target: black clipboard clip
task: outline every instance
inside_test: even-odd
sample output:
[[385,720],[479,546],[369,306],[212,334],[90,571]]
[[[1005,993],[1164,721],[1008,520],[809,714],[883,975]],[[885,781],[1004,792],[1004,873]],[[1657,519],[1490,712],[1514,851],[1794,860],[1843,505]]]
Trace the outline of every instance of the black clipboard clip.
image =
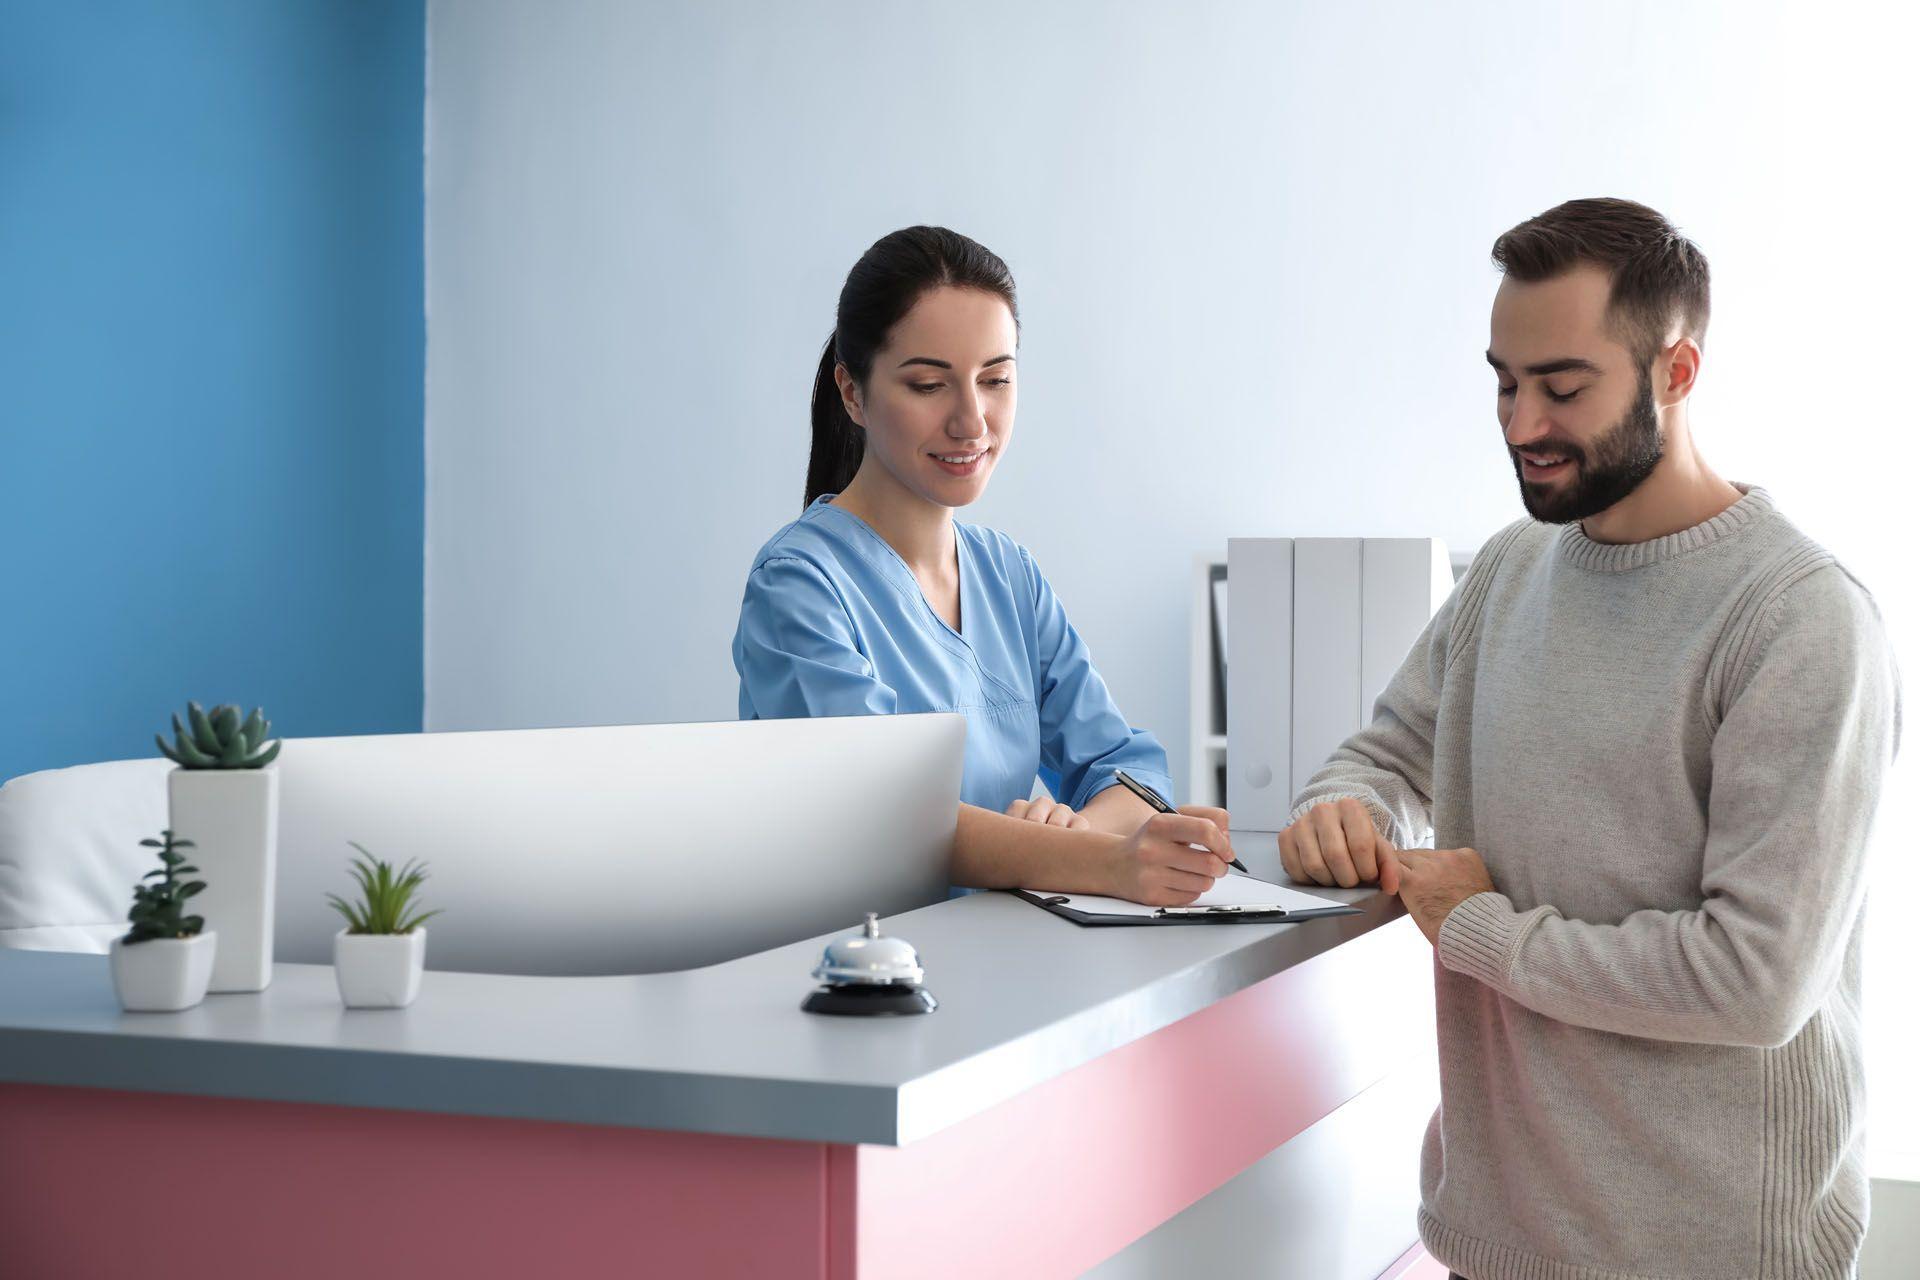
[[1153,917],[1197,917],[1231,915],[1265,915],[1286,916],[1289,911],[1276,905],[1215,905],[1207,906],[1160,907],[1153,913]]

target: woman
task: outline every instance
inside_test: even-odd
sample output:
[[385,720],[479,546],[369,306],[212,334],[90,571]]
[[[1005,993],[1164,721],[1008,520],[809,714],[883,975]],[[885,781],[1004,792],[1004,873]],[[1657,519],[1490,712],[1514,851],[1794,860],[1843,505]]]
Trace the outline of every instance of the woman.
[[[1105,894],[1158,905],[1185,905],[1212,885],[1231,857],[1225,812],[1197,807],[1160,815],[1115,781],[1118,768],[1165,796],[1171,792],[1166,754],[1152,735],[1129,729],[1031,553],[1000,532],[954,521],[953,510],[978,500],[1008,447],[1015,417],[1018,320],[1014,284],[1005,263],[978,243],[947,229],[921,226],[897,231],[876,242],[853,268],[840,295],[835,331],[821,358],[812,402],[813,440],[804,512],[759,550],[748,580],[733,649],[743,719],[960,710],[969,723],[952,875],[956,885]],[[1059,800],[1028,799],[1042,764],[1060,775]]]

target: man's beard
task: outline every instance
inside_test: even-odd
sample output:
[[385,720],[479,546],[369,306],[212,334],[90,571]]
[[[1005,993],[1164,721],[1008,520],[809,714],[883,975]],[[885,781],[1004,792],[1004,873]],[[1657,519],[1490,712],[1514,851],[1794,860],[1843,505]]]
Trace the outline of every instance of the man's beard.
[[1651,392],[1650,369],[1641,369],[1634,403],[1622,419],[1591,444],[1590,448],[1556,442],[1529,447],[1529,451],[1570,458],[1575,469],[1573,479],[1560,489],[1525,481],[1522,461],[1510,447],[1510,452],[1526,510],[1537,521],[1564,525],[1599,514],[1627,497],[1651,474],[1663,456],[1664,445]]

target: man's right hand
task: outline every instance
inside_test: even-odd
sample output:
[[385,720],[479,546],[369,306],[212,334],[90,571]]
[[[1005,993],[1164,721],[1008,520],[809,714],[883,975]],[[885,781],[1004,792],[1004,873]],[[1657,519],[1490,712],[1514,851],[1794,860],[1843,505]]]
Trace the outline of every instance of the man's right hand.
[[1191,904],[1223,875],[1233,854],[1224,824],[1207,814],[1226,818],[1222,811],[1190,805],[1175,813],[1154,814],[1118,846],[1113,866],[1114,885],[1109,895],[1154,906],[1182,906]]
[[1278,835],[1282,866],[1295,882],[1349,888],[1378,881],[1386,892],[1397,893],[1399,876],[1393,846],[1378,833],[1365,806],[1358,799],[1345,798],[1317,803]]

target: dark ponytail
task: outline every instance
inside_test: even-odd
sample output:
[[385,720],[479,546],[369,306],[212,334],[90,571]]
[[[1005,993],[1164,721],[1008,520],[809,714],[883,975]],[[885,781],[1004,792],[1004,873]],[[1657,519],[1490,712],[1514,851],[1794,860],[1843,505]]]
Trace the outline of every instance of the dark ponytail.
[[812,443],[807,473],[805,506],[810,506],[821,494],[841,492],[857,472],[864,455],[864,434],[847,413],[835,376],[838,361],[835,337],[829,336],[818,367],[811,405]]
[[883,347],[892,328],[926,292],[941,285],[977,289],[1000,296],[1019,325],[1014,281],[1005,262],[977,242],[943,227],[915,226],[893,232],[873,244],[853,267],[839,296],[834,334],[829,338],[819,364],[812,397],[812,446],[807,473],[805,506],[822,495],[840,492],[855,477],[864,455],[864,432],[848,417],[835,376],[836,365],[844,365],[857,384],[866,387],[876,352]]

